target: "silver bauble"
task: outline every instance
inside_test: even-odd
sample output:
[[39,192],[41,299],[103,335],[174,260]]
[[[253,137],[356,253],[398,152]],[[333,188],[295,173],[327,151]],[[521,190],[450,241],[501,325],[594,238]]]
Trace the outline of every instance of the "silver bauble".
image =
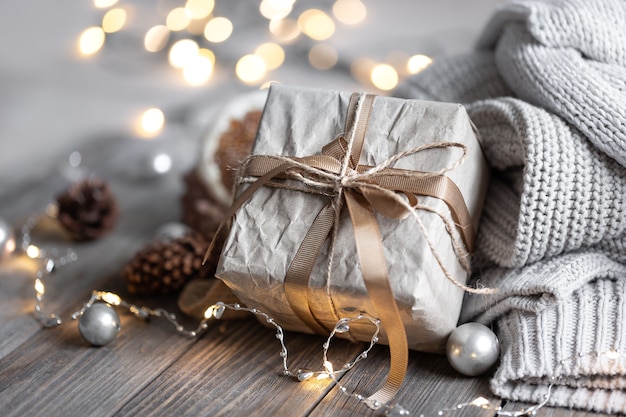
[[95,303],[86,309],[80,317],[78,321],[78,326],[80,334],[86,341],[95,346],[103,346],[114,340],[121,327],[119,316],[114,308],[104,303]]
[[495,334],[487,327],[481,324],[480,323],[466,323],[456,328],[450,335],[448,339],[446,349],[448,360],[454,369],[463,374],[469,376],[475,376],[480,375],[487,371],[497,362],[500,352],[499,342]]
[[0,261],[8,257],[12,253],[13,253],[16,247],[16,243],[14,234],[13,229],[7,222],[0,218]]

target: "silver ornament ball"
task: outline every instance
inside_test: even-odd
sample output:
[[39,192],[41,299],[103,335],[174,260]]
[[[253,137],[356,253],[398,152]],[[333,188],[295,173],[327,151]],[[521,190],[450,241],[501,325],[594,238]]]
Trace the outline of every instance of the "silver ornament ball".
[[450,335],[448,339],[446,349],[448,361],[454,369],[463,374],[469,376],[477,376],[482,374],[489,370],[498,360],[500,352],[500,347],[498,339],[491,329],[481,324],[480,323],[466,323],[456,328]]
[[114,308],[104,303],[95,303],[86,309],[80,317],[78,321],[78,327],[81,337],[89,343],[95,346],[103,346],[114,340],[121,327],[119,316]]
[[16,245],[14,233],[12,228],[7,222],[0,218],[0,261],[8,257],[10,254],[14,252]]

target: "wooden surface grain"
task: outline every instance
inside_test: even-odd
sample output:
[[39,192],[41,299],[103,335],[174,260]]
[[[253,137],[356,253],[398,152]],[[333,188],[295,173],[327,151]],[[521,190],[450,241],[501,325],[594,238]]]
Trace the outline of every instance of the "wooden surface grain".
[[[122,215],[114,232],[96,243],[73,244],[62,237],[46,236],[41,245],[63,249],[70,246],[78,252],[79,261],[60,269],[47,278],[45,311],[60,314],[65,324],[53,329],[42,329],[34,317],[33,265],[24,257],[14,257],[0,264],[0,416],[347,416],[373,416],[381,414],[359,405],[354,398],[344,395],[328,380],[300,383],[281,375],[280,347],[272,330],[261,325],[254,319],[215,322],[200,338],[190,339],[177,334],[169,323],[156,319],[144,322],[120,310],[122,329],[114,343],[100,348],[88,346],[79,336],[76,323],[70,319],[71,313],[79,309],[94,289],[111,290],[136,303],[150,307],[164,306],[176,312],[176,297],[143,298],[129,297],[119,277],[123,266],[150,239],[161,224],[179,219],[179,197],[182,186],[178,174],[149,181],[131,180],[106,172],[106,157],[100,168],[119,200]],[[506,410],[523,408],[520,404],[506,404],[491,394],[487,377],[475,378],[462,377],[452,370],[443,356],[411,352],[407,379],[396,400],[416,416],[463,416],[492,416],[499,405]],[[61,175],[54,174],[0,193],[0,216],[17,226],[33,213],[41,211],[69,183]],[[370,393],[384,382],[388,364],[388,352],[385,346],[376,346],[368,358],[343,377],[340,382],[350,391]],[[287,332],[286,339],[292,367],[321,368],[323,337]],[[360,354],[363,345],[338,340],[332,343],[331,357],[339,364]],[[544,407],[537,415],[555,417],[569,416],[586,417],[601,415]],[[487,398],[491,404],[489,410],[471,406],[455,410],[457,404],[473,400],[478,397]],[[183,318],[186,325],[193,327],[197,322]]]

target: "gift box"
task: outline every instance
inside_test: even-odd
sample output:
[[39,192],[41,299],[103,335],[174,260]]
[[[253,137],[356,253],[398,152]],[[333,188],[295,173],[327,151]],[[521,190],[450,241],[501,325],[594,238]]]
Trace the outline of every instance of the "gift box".
[[[287,330],[328,334],[342,317],[352,317],[364,313],[382,319],[381,342],[386,343],[396,334],[404,333],[405,340],[394,344],[421,351],[443,352],[448,335],[457,325],[464,294],[464,285],[469,275],[468,261],[484,198],[489,172],[471,121],[461,105],[291,87],[274,83],[270,88],[251,157],[241,165],[238,177],[237,200],[216,275],[230,287],[244,304],[263,310]],[[347,337],[369,342],[372,334],[372,324],[353,322]]]

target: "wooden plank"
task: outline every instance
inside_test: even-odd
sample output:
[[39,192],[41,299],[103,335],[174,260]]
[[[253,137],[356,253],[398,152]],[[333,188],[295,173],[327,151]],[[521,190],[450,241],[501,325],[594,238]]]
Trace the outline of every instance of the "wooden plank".
[[[119,415],[159,416],[163,415],[216,416],[304,416],[309,414],[328,391],[331,380],[312,380],[301,383],[292,378],[282,375],[282,360],[279,356],[280,346],[273,331],[251,320],[223,321],[217,331],[206,335],[178,360],[119,411]],[[325,340],[323,337],[286,332],[290,368],[322,369],[322,345]],[[337,358],[342,361],[350,360],[361,350],[362,345],[339,340],[333,348]]]
[[[397,402],[410,412],[412,416],[438,416],[440,411],[447,409],[454,409],[459,403],[470,402],[479,397],[487,398],[495,409],[501,402],[490,392],[486,377],[470,378],[461,376],[450,367],[445,356],[416,352],[410,352],[409,367],[406,380],[396,398]],[[381,387],[387,374],[389,357],[387,346],[377,346],[366,359],[344,377],[341,382],[350,392],[368,396]],[[310,416],[373,416],[380,415],[379,411],[370,410],[355,399],[341,393],[336,386]],[[494,410],[486,410],[471,405],[457,411],[444,412],[440,415],[493,416]]]
[[[54,245],[62,254],[67,247],[71,247],[78,253],[79,261],[58,270],[46,278],[46,295],[44,307],[46,312],[54,312],[70,304],[75,307],[90,294],[91,290],[101,288],[101,283],[111,280],[119,280],[119,274],[123,265],[143,245],[151,239],[156,228],[161,224],[178,218],[178,181],[174,178],[167,178],[160,182],[151,183],[149,187],[141,183],[125,183],[121,181],[111,181],[111,188],[118,197],[121,215],[115,232],[97,241],[79,244],[67,241],[60,236],[48,236],[47,241],[35,240],[36,244],[49,250]],[[33,285],[35,264],[24,257],[20,258],[15,257],[0,266],[0,289],[0,301],[4,307],[0,311],[0,359],[41,329],[39,323],[33,319],[34,295]],[[45,184],[34,185],[21,199],[14,200],[14,192],[0,199],[4,213],[8,213],[7,218],[17,228],[31,214],[35,211],[24,211],[24,201],[30,201],[32,206],[46,207],[40,196],[49,197],[49,189],[64,190],[64,180],[53,176]],[[145,204],[157,200],[161,204]]]
[[101,348],[90,347],[80,338],[75,325],[66,325],[55,329],[37,333],[0,361],[0,414],[4,416],[54,416],[87,415],[110,416],[186,351],[195,342],[187,338],[174,335],[171,327],[162,322],[146,323],[124,314],[122,320],[123,329],[114,343]]

